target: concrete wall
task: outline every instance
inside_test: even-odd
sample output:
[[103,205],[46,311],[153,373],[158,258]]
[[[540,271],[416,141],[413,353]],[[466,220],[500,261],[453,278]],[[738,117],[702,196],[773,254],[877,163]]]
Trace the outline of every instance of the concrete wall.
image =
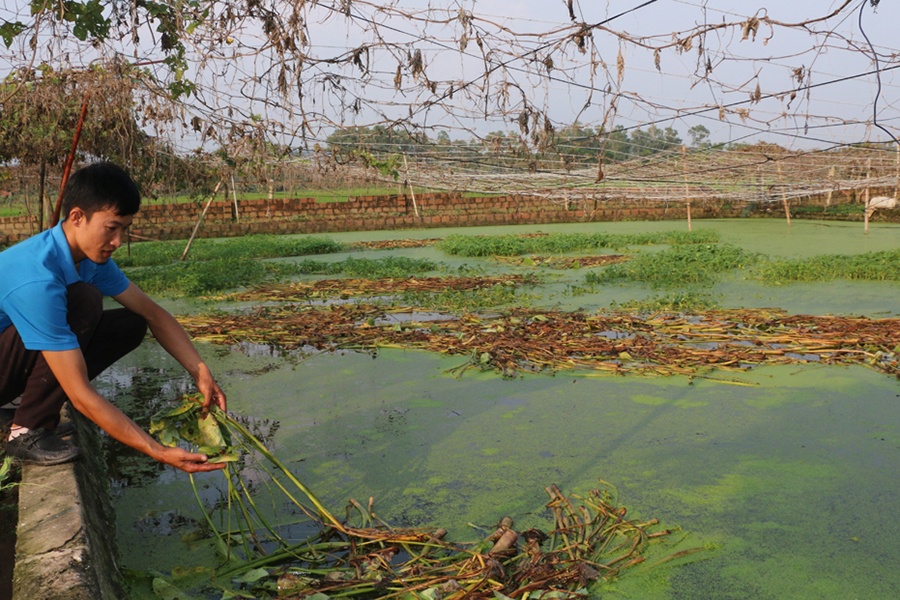
[[115,534],[115,520],[109,496],[109,486],[97,427],[76,413],[72,415],[78,429],[74,440],[83,452],[77,462],[47,467],[24,465],[19,489],[17,538],[12,600],[119,600],[125,596],[116,562]]

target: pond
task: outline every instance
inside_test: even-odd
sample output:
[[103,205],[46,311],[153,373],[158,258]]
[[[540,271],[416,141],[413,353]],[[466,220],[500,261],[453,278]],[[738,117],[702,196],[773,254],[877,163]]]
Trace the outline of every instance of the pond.
[[[899,380],[869,369],[811,364],[757,368],[724,382],[706,378],[662,377],[590,377],[577,373],[502,378],[490,372],[447,373],[465,359],[404,350],[286,355],[265,347],[230,348],[201,345],[201,350],[228,393],[230,412],[255,418],[275,453],[337,515],[351,497],[364,503],[373,496],[377,513],[390,524],[448,528],[449,538],[468,541],[478,537],[471,524],[489,529],[507,514],[520,526],[546,526],[544,487],[555,483],[566,493],[584,494],[598,486],[611,486],[634,518],[659,518],[665,527],[679,526],[690,545],[707,547],[698,560],[627,575],[606,589],[603,598],[892,598],[900,584],[900,542],[895,504],[900,490]],[[178,577],[217,563],[209,545],[193,539],[202,517],[187,477],[117,448],[110,458],[123,568]],[[900,227],[874,228],[864,237],[860,225],[764,221],[703,221],[694,226],[717,228],[723,240],[757,251],[787,256],[900,248]],[[726,306],[777,307],[794,313],[897,316],[897,284],[843,282],[772,288],[734,278],[714,286]],[[180,368],[149,341],[98,379],[98,387],[129,412],[145,416],[191,389]],[[653,291],[629,286],[576,295],[566,292],[567,278],[584,276],[568,272],[527,300],[534,306],[593,309]],[[471,230],[464,233],[595,230],[618,231],[673,230],[681,223],[620,223]],[[338,240],[439,237],[455,230],[331,235]],[[456,263],[430,247],[389,252]],[[222,476],[198,477],[201,493],[214,495]],[[154,597],[138,578],[132,597]],[[509,268],[483,260],[485,271]]]

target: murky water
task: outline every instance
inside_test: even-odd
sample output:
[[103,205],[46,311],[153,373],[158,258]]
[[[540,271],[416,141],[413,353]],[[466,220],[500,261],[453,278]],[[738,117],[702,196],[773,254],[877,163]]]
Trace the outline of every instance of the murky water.
[[[470,523],[489,527],[508,514],[519,524],[546,527],[544,486],[555,483],[566,493],[585,493],[603,480],[616,486],[620,500],[635,517],[657,517],[667,526],[679,525],[690,534],[685,544],[711,546],[701,561],[622,577],[602,597],[679,599],[890,598],[900,586],[900,539],[895,501],[900,493],[900,381],[862,367],[787,366],[761,368],[740,376],[740,386],[705,379],[531,375],[509,380],[472,371],[457,379],[444,372],[463,360],[410,351],[283,356],[263,348],[239,350],[205,346],[201,349],[226,387],[232,412],[269,420],[273,450],[338,515],[349,497],[365,501],[372,495],[379,516],[394,524],[448,528],[452,539],[475,539]],[[200,513],[186,477],[124,453],[114,462],[121,559],[127,569],[175,574],[217,564],[206,543],[192,541]],[[723,240],[775,255],[883,250],[900,246],[900,228],[882,227],[862,236],[861,225],[786,224],[769,221],[694,223],[720,229]],[[735,279],[719,286],[728,306],[772,306],[805,313],[900,314],[896,286],[834,284],[773,289]],[[189,389],[180,368],[149,342],[101,378],[100,387],[133,412],[150,414],[158,403]],[[601,307],[625,289],[571,298],[562,285],[542,292],[535,305]],[[603,224],[608,231],[670,230],[679,224]],[[393,251],[451,262],[432,248]],[[199,478],[203,493],[213,493],[221,475]],[[372,232],[366,239],[391,236],[386,232]],[[421,237],[447,235],[428,230]]]

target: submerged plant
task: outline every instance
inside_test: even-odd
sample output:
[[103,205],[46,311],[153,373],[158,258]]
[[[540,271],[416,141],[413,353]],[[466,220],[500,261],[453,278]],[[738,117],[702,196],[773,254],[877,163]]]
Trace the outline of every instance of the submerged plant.
[[[338,519],[236,418],[215,408],[203,416],[198,396],[186,396],[181,404],[156,416],[150,429],[169,445],[180,439],[207,452],[218,452],[206,444],[220,442],[222,455],[241,456],[225,465],[226,496],[211,509],[200,503],[223,561],[207,583],[224,591],[227,597],[264,598],[278,596],[325,599],[343,597],[479,599],[514,598],[587,598],[592,589],[616,578],[639,564],[650,567],[699,552],[702,548],[668,549],[664,554],[649,550],[654,542],[670,536],[674,530],[658,529],[658,520],[630,520],[609,491],[597,488],[585,496],[566,496],[555,486],[546,487],[549,498],[546,508],[552,517],[551,529],[518,531],[510,518],[501,519],[494,533],[469,543],[446,542],[446,529],[422,530],[392,527],[374,515],[371,499],[367,507],[350,499],[346,519]],[[269,513],[273,506],[289,505],[309,520],[311,535],[306,539],[288,539]],[[157,579],[153,586],[177,597],[170,583]],[[253,468],[255,485],[241,475]],[[267,491],[273,498],[261,498]]]

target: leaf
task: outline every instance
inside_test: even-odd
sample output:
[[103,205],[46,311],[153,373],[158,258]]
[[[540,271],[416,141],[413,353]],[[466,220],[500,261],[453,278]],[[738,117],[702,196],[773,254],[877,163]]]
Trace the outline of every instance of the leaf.
[[246,572],[238,578],[232,580],[236,583],[245,583],[250,584],[255,583],[264,578],[269,576],[269,572],[265,569],[261,568],[257,568]]
[[152,586],[155,595],[162,600],[191,600],[191,598],[177,587],[162,578],[154,578]]
[[218,447],[202,446],[198,448],[198,452],[207,455],[208,459],[207,462],[211,464],[227,463],[232,462],[237,462],[240,457],[240,451],[234,447]]
[[206,415],[198,420],[199,433],[203,443],[198,445],[217,447],[226,446],[225,441],[218,423],[211,415]]
[[19,35],[26,27],[20,22],[9,22],[7,21],[0,25],[0,38],[2,38],[7,48],[10,47],[15,37]]

